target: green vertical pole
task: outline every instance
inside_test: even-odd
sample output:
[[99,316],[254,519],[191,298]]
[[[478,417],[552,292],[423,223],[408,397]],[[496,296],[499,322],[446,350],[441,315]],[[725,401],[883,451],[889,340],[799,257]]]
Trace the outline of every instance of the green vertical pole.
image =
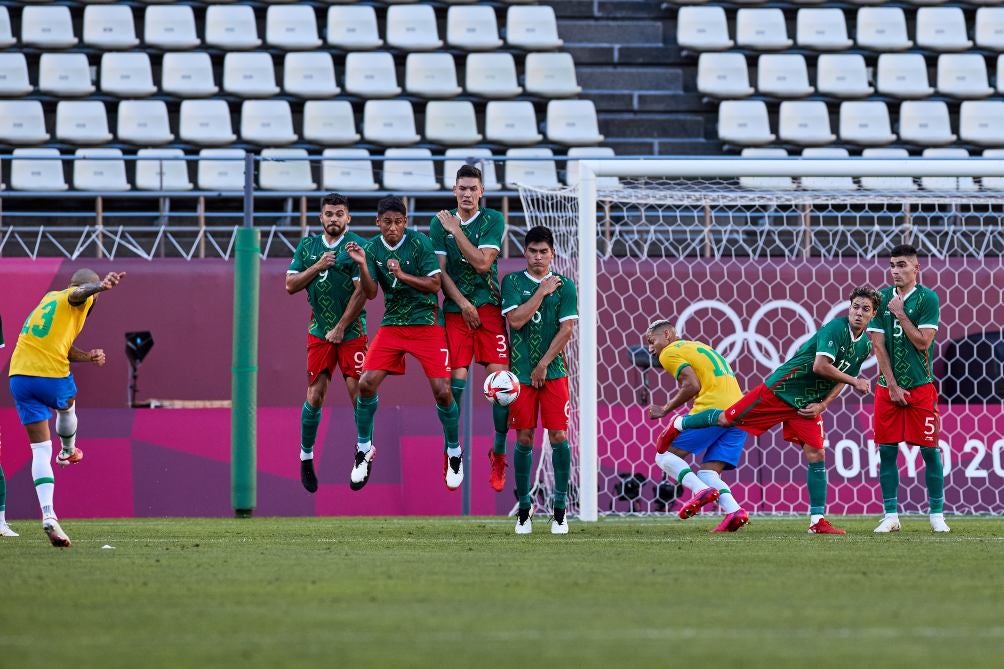
[[257,376],[260,264],[260,232],[253,227],[253,190],[254,156],[248,153],[245,160],[244,225],[237,232],[235,248],[235,264],[232,363],[231,460],[231,490],[232,506],[237,517],[250,517],[256,505],[256,434]]

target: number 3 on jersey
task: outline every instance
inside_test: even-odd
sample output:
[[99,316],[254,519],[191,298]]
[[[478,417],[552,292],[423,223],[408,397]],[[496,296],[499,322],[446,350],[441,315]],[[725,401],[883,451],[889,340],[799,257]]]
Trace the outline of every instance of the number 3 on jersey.
[[[43,338],[48,335],[51,329],[54,316],[57,306],[57,301],[49,301],[42,306],[39,313],[41,320],[41,324],[36,324],[30,327],[31,334],[38,338]],[[24,324],[21,334],[28,334],[31,323],[31,314]]]

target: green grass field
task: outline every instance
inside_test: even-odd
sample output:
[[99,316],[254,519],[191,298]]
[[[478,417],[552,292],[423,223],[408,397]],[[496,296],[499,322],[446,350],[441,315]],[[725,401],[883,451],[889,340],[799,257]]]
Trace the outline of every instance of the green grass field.
[[849,536],[806,536],[804,520],[758,519],[735,535],[708,535],[713,520],[607,520],[588,525],[574,521],[568,537],[552,537],[541,520],[530,537],[515,537],[509,520],[328,518],[228,520],[167,519],[64,522],[75,547],[60,551],[49,546],[37,522],[14,522],[22,537],[0,541],[0,667],[290,667],[294,666],[465,667],[651,667],[660,666],[795,667],[999,667],[1004,648],[1004,520],[950,517],[951,535],[932,536],[925,517],[906,518],[902,534],[873,536],[874,518],[839,519]]

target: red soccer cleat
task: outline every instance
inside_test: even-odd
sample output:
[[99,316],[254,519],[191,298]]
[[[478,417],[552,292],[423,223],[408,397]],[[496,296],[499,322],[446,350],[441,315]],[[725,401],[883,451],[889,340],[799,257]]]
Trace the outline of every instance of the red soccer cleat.
[[656,453],[661,454],[666,453],[670,445],[675,438],[680,435],[681,431],[673,426],[676,416],[674,416],[671,420],[670,424],[658,437],[656,441]]
[[726,515],[719,525],[710,531],[712,532],[734,532],[749,522],[749,515],[744,509],[738,510]]
[[687,519],[697,514],[704,506],[715,503],[719,497],[719,491],[713,488],[709,488],[696,495],[682,507],[679,513],[679,518],[683,519]]
[[56,462],[59,466],[64,467],[78,463],[83,459],[84,455],[81,449],[74,447],[70,455],[65,457],[62,451],[56,456]]
[[490,471],[490,485],[496,492],[500,492],[504,490],[506,479],[506,469],[508,465],[505,454],[495,454],[493,449],[489,449]]
[[816,523],[810,526],[807,533],[814,534],[827,534],[842,535],[846,534],[846,531],[835,527],[824,518],[822,518]]

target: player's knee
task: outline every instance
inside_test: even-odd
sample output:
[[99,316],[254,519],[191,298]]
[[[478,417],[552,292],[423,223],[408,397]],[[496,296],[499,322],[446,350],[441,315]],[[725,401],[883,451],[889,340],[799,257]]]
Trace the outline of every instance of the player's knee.
[[563,430],[548,430],[548,437],[550,443],[561,443],[567,441],[567,432]]
[[532,447],[533,439],[534,434],[532,430],[520,430],[517,434],[517,443],[522,446],[527,447]]
[[358,385],[358,391],[360,396],[369,398],[376,395],[377,385],[373,377],[368,377],[365,373],[361,378]]
[[327,384],[323,381],[320,380],[308,387],[307,394],[307,401],[312,407],[317,408],[323,405],[326,396]]
[[441,407],[447,408],[451,406],[454,400],[451,390],[447,384],[443,386],[434,388],[434,395],[436,403]]
[[822,462],[825,460],[825,450],[821,448],[817,449],[806,445],[803,448],[807,462],[811,463]]

